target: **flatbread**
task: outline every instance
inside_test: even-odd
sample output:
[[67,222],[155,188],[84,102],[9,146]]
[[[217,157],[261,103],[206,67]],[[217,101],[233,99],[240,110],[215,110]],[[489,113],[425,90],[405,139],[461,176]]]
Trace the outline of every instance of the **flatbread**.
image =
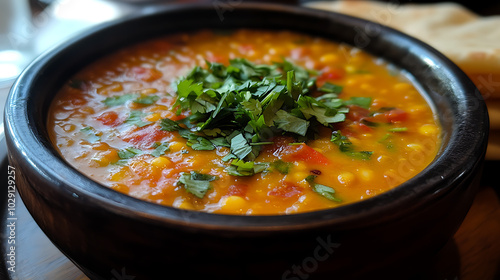
[[328,1],[308,2],[306,6],[338,12],[367,19],[399,30],[423,41],[434,47],[453,61],[465,72],[469,75],[484,96],[490,98],[500,98],[500,16],[494,16],[482,17],[477,15],[458,4],[449,2],[433,4],[399,4],[371,1],[358,0],[352,1],[344,0]]

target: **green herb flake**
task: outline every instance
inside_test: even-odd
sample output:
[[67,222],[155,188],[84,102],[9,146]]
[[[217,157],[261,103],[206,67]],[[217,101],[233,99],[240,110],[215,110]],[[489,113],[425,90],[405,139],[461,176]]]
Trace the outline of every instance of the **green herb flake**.
[[84,137],[83,138],[90,143],[95,143],[101,140],[101,138],[98,134],[98,133],[94,128],[89,126],[90,127],[85,127],[80,130]]
[[158,157],[164,155],[165,155],[165,153],[169,151],[169,144],[167,143],[163,143],[157,146],[156,146],[153,152],[151,152],[151,155],[154,157]]
[[244,136],[240,133],[239,133],[231,139],[230,144],[231,150],[233,154],[241,160],[245,158],[248,154],[252,152],[252,148],[248,143]]
[[279,172],[284,175],[288,174],[293,164],[289,162],[285,162],[281,160],[277,160],[272,163],[271,162],[271,167]]
[[374,152],[368,151],[356,151],[353,146],[352,142],[346,136],[342,135],[340,131],[333,131],[332,134],[331,138],[331,142],[332,142],[339,147],[339,150],[350,157],[354,159],[363,160],[370,160],[373,153]]
[[258,173],[260,173],[267,169],[270,165],[267,163],[258,163],[251,161],[246,162],[242,160],[234,159],[231,163],[231,165],[225,170],[227,171],[229,175],[236,176],[252,176]]
[[198,198],[202,199],[209,190],[213,188],[211,182],[219,178],[208,174],[204,174],[193,171],[189,173],[183,172],[180,177],[178,183],[184,186],[184,187],[187,192],[192,194]]
[[305,179],[309,184],[311,187],[313,191],[330,200],[336,202],[342,202],[342,200],[336,197],[335,194],[336,193],[334,189],[330,187],[321,184],[315,183],[316,175],[310,175],[305,178]]
[[160,120],[160,124],[161,130],[170,132],[179,130],[182,127],[180,127],[178,122],[172,120],[167,118]]
[[125,121],[126,123],[134,125],[138,127],[143,127],[153,123],[152,122],[144,121],[142,119],[143,116],[146,115],[146,114],[140,111],[134,110],[136,111],[131,111],[128,117]]
[[368,97],[352,97],[348,100],[345,100],[344,103],[346,105],[355,105],[366,109],[370,109],[369,108],[372,102],[372,98]]
[[404,132],[408,131],[408,128],[406,127],[394,127],[396,128],[392,128],[387,131],[391,132]]
[[123,105],[128,101],[138,97],[138,95],[133,93],[129,93],[129,94],[120,95],[116,96],[108,97],[104,100],[102,101],[107,107],[111,107]]
[[120,159],[128,159],[132,158],[137,155],[142,154],[142,150],[133,147],[129,147],[118,151],[118,155]]
[[151,105],[157,102],[160,98],[159,96],[154,95],[150,95],[148,96],[141,96],[135,99],[133,102],[136,103],[143,105]]
[[328,93],[340,94],[342,92],[343,88],[342,86],[337,85],[326,82],[322,87],[317,90]]

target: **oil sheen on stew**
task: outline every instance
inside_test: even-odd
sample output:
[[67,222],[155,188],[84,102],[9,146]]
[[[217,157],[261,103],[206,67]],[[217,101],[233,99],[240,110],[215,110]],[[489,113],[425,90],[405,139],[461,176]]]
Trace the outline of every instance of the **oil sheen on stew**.
[[414,86],[401,74],[383,62],[357,49],[321,38],[285,31],[240,30],[219,32],[204,30],[193,33],[174,34],[125,48],[95,62],[77,74],[62,87],[51,107],[48,122],[52,141],[66,161],[91,178],[117,191],[145,200],[178,208],[230,214],[288,214],[336,207],[372,197],[395,187],[423,170],[434,158],[439,148],[441,129],[432,110]]

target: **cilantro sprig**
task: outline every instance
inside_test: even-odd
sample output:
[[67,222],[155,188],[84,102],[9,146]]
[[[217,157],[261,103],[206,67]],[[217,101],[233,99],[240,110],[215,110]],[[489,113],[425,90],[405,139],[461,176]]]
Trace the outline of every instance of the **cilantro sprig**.
[[[317,91],[315,78],[310,74],[317,74],[287,60],[271,65],[254,64],[244,59],[239,58],[231,60],[228,66],[217,63],[207,62],[207,68],[196,67],[185,77],[177,81],[176,88],[178,96],[174,105],[178,114],[187,110],[191,111],[190,123],[185,122],[183,126],[171,120],[163,120],[161,124],[163,130],[178,130],[182,136],[188,139],[188,145],[195,149],[213,149],[222,143],[230,148],[231,156],[243,162],[253,162],[260,153],[260,143],[267,143],[274,135],[289,134],[303,140],[316,132],[314,128],[317,124],[329,127],[333,124],[344,121],[348,109],[347,105],[354,103],[362,103],[366,105],[370,100],[362,99],[345,102],[337,97],[343,87],[327,83],[319,90],[326,93],[316,99],[310,94]],[[219,138],[226,141],[212,141]]]

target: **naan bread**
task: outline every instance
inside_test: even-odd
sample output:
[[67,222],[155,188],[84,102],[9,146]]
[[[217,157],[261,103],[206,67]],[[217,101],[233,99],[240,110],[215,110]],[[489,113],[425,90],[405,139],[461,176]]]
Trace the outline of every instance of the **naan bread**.
[[305,4],[310,7],[334,11],[370,20],[400,30],[429,44],[444,54],[453,61],[465,72],[470,76],[485,98],[500,98],[500,16],[481,17],[468,10],[459,4],[453,3],[423,4],[397,4],[374,1],[354,0],[340,0],[336,1],[324,1],[312,2]]

